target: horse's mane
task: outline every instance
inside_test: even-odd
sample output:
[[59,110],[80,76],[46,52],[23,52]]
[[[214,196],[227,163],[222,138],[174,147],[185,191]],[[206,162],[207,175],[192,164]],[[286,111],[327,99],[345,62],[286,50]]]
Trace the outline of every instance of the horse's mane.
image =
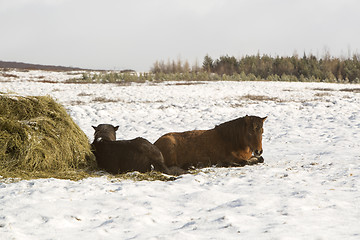
[[222,138],[230,144],[235,147],[240,147],[244,145],[244,139],[243,137],[246,131],[245,127],[246,127],[245,121],[245,117],[241,117],[241,118],[236,119],[217,125],[214,129],[219,133]]

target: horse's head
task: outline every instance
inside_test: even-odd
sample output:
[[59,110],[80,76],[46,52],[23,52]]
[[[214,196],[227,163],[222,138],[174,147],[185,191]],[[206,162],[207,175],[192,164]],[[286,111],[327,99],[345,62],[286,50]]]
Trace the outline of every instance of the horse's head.
[[94,142],[105,140],[103,141],[115,141],[116,139],[116,131],[117,131],[119,126],[114,127],[113,125],[109,124],[101,124],[97,126],[98,127],[92,126],[93,127],[95,131],[94,136]]
[[260,157],[263,152],[262,145],[263,124],[267,117],[263,118],[262,118],[255,116],[246,116],[244,117],[245,123],[246,135],[245,137],[248,144],[251,150],[254,154],[254,156]]

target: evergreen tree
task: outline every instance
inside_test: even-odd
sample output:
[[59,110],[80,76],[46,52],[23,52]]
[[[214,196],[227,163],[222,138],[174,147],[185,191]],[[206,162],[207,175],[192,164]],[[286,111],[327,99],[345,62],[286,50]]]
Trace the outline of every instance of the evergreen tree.
[[203,71],[208,72],[213,72],[214,68],[214,64],[213,66],[214,62],[213,59],[208,55],[207,54],[204,58],[202,66]]

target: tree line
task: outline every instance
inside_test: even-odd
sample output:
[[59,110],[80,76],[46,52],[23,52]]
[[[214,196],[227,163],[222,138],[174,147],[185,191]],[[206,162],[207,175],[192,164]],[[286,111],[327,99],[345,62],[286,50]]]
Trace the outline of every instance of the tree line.
[[[156,61],[150,71],[155,74],[191,74],[207,73],[207,76],[213,76],[208,80],[217,79],[228,79],[230,75],[237,80],[249,80],[240,78],[248,75],[257,80],[310,81],[343,82],[356,83],[360,83],[360,55],[354,53],[352,57],[344,58],[332,57],[328,54],[320,58],[310,54],[309,56],[305,54],[301,57],[295,55],[288,57],[278,56],[274,57],[267,55],[247,55],[239,59],[233,56],[225,55],[215,59],[208,55],[205,56],[201,67],[196,63],[191,68],[187,60],[184,64],[179,58],[177,61]],[[211,75],[219,75],[216,77]]]

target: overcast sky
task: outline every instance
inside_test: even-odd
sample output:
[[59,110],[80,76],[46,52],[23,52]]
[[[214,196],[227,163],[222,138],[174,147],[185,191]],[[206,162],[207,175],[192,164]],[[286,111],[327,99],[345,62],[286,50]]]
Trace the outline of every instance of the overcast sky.
[[360,0],[127,0],[0,0],[0,60],[101,69],[134,69],[138,71],[148,71],[156,60],[178,59],[187,60],[192,64],[197,60],[201,64],[204,56],[208,54],[214,58],[224,55],[239,57],[252,54],[291,55],[296,51],[301,57],[304,52],[320,56],[327,50],[333,55],[338,56],[342,55],[347,57],[349,52],[354,53],[360,51]]

